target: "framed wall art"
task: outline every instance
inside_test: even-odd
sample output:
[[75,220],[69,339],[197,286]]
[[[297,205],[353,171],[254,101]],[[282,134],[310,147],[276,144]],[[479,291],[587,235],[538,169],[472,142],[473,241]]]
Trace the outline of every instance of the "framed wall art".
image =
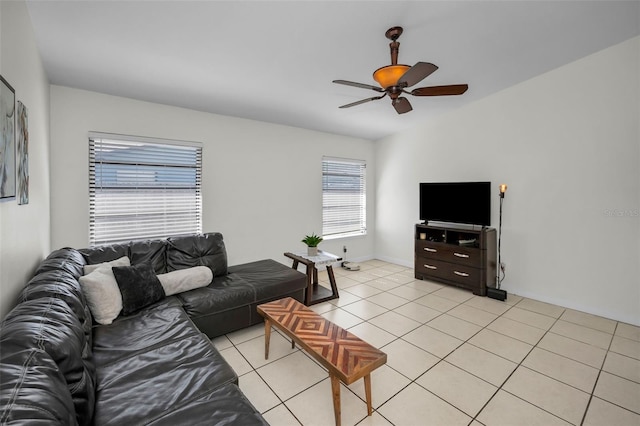
[[16,147],[17,177],[17,196],[19,205],[24,205],[29,203],[29,183],[28,144],[29,140],[28,121],[28,111],[26,107],[21,101],[17,101],[17,143]]
[[15,92],[11,85],[0,75],[0,128],[1,132],[0,139],[0,200],[16,198],[16,174],[15,137],[15,118],[16,114],[15,107]]

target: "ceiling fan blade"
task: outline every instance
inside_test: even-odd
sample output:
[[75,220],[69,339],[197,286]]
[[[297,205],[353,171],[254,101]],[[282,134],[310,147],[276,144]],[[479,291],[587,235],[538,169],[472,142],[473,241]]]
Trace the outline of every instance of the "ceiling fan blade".
[[409,87],[414,85],[421,81],[428,76],[437,70],[439,68],[437,66],[431,63],[421,62],[417,62],[414,66],[410,68],[402,75],[398,81],[398,85],[405,87]]
[[406,98],[402,97],[398,97],[398,98],[393,100],[392,104],[396,110],[398,114],[401,114],[406,113],[412,110],[412,107],[410,103]]
[[382,96],[369,98],[358,101],[348,104],[340,106],[338,107],[341,108],[347,108],[351,107],[365,103],[383,98],[385,95],[386,97],[386,93],[385,92]]
[[369,85],[361,83],[354,82],[343,80],[333,80],[333,83],[341,84],[356,87],[362,88],[369,89],[379,92],[383,92],[384,91],[381,87]]
[[436,86],[418,88],[411,91],[411,94],[415,96],[441,96],[458,95],[462,94],[466,92],[468,88],[468,84],[457,84],[459,85]]

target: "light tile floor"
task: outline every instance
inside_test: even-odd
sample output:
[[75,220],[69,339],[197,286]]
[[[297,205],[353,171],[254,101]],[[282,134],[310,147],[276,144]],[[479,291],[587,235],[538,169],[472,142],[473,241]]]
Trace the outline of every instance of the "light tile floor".
[[[342,425],[474,425],[640,425],[640,327],[509,294],[505,302],[474,296],[471,292],[427,281],[414,280],[413,269],[375,260],[362,263],[360,272],[335,269],[341,299],[311,306],[317,312],[387,353],[389,362],[372,373],[373,415],[367,418],[363,382],[359,381],[341,390]],[[260,325],[214,339],[214,343],[239,376],[240,388],[271,425],[333,425],[333,408],[327,371],[279,333],[272,333],[269,361],[264,359],[264,326]],[[320,273],[321,282],[328,286],[326,274]]]

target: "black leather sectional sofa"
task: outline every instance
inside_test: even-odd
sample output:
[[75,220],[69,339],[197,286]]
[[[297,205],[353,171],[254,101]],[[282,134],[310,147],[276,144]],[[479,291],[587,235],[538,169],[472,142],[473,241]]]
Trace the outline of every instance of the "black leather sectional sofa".
[[[208,339],[261,322],[255,308],[258,304],[288,296],[303,301],[307,276],[271,259],[228,267],[225,247],[221,233],[206,234],[77,250],[66,248],[54,251],[39,265],[34,276],[21,292],[18,305],[4,318],[0,331],[0,424],[126,425],[231,424],[246,425],[267,424],[261,416],[240,391],[236,374]],[[94,322],[79,281],[85,265],[111,261],[123,256],[128,256],[132,265],[150,263],[156,275],[200,265],[208,266],[213,272],[213,282],[207,286],[166,297],[127,316],[122,315],[106,326]]]

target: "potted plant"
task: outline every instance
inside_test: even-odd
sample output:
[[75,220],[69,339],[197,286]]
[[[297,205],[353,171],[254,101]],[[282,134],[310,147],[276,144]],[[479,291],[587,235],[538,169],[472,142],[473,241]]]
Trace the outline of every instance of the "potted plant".
[[317,256],[318,252],[318,248],[317,247],[319,243],[323,241],[323,238],[319,236],[314,233],[310,234],[312,235],[306,235],[304,239],[301,241],[304,243],[308,246],[308,250],[307,254],[310,256]]

